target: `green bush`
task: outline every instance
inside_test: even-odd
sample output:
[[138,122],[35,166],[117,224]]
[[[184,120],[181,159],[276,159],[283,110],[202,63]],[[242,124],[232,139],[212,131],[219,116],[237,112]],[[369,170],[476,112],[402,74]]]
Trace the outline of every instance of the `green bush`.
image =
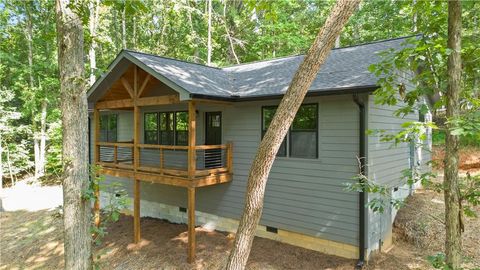
[[[480,147],[480,133],[476,133],[478,134],[473,134],[465,136],[461,136],[460,145],[464,147]],[[446,136],[445,131],[446,130],[434,129],[432,135],[432,144],[437,146],[444,145]]]

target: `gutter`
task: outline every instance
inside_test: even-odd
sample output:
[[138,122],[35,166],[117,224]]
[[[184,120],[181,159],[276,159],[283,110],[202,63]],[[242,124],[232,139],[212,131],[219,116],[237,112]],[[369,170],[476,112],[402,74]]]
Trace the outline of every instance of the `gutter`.
[[[283,99],[284,94],[265,95],[247,96],[232,95],[228,96],[217,96],[201,94],[190,94],[190,98],[206,99],[213,100],[229,102],[236,102],[255,101],[260,100]],[[325,96],[332,95],[351,94],[366,93],[370,93],[379,88],[375,85],[368,85],[366,86],[352,87],[340,88],[336,88],[320,90],[311,90],[307,92],[307,97],[314,96]]]
[[[365,105],[363,101],[359,97],[357,92],[353,96],[353,100],[359,108],[359,154],[360,166],[359,173],[362,175],[366,175],[366,157],[367,159],[366,150],[366,145],[365,141],[366,135],[366,122]],[[365,248],[367,237],[365,230],[366,212],[365,207],[367,194],[364,190],[359,193],[359,246],[358,244],[359,252],[359,257],[355,269],[362,269],[365,263]]]

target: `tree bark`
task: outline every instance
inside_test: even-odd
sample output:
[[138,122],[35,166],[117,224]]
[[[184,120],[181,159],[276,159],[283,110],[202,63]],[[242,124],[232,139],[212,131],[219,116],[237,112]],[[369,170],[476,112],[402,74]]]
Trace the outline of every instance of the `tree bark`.
[[269,173],[275,158],[277,152],[302,102],[309,88],[316,77],[321,66],[325,61],[329,54],[334,44],[337,37],[360,2],[360,0],[338,0],[317,36],[314,42],[292,80],[290,85],[280,104],[270,125],[260,145],[252,164],[248,178],[244,210],[236,236],[233,249],[230,254],[226,269],[244,269],[248,259],[254,236],[254,233],[262,214],[265,188]]
[[45,175],[46,155],[46,131],[47,111],[47,107],[48,103],[46,98],[45,97],[42,101],[41,106],[40,127],[39,153],[39,162],[37,170],[38,172],[38,177],[41,177]]
[[340,35],[336,38],[334,47],[336,48],[340,48],[341,44],[341,37]]
[[89,78],[90,87],[95,83],[96,79],[95,73],[97,68],[96,65],[96,50],[97,46],[96,39],[96,34],[98,19],[99,9],[100,5],[99,4],[99,0],[89,1],[89,28],[91,39],[91,44],[89,50],[90,73]]
[[208,34],[207,41],[207,65],[211,66],[212,47],[212,40],[211,36],[212,28],[212,0],[208,0],[208,31],[207,36]]
[[126,4],[127,6],[126,0],[123,1],[122,18],[121,16],[122,22],[122,49],[126,49],[127,48],[126,35]]
[[88,137],[87,100],[86,95],[87,83],[84,78],[83,47],[84,41],[82,23],[78,15],[73,12],[70,7],[70,0],[56,0],[57,41],[58,45],[58,61],[60,77],[61,103],[63,130],[63,165],[64,229],[65,269],[92,269],[91,249],[90,220],[91,211],[89,202],[82,195],[89,185],[88,160]]
[[0,192],[3,188],[3,147],[2,132],[0,132]]
[[[233,56],[234,59],[237,64],[240,64],[240,62],[234,48],[233,40],[230,34],[227,22],[228,22],[226,14],[228,0],[224,0],[223,18],[224,26],[229,43],[230,47],[229,52],[230,52],[230,56]],[[233,57],[228,57],[231,58]]]
[[[26,24],[26,28],[25,30],[27,43],[28,53],[27,57],[28,59],[28,65],[29,83],[30,91],[34,91],[33,61],[33,29],[31,13],[31,3],[27,1],[25,3]],[[31,111],[32,115],[31,119],[32,123],[33,136],[34,162],[34,175],[35,183],[39,177],[43,175],[41,168],[41,161],[40,142],[38,137],[36,121],[34,116],[36,112],[32,109]]]
[[[446,235],[445,250],[447,264],[453,269],[459,269],[462,261],[461,248],[462,243],[461,239],[462,227],[462,211],[460,197],[458,172],[459,158],[458,154],[459,142],[459,136],[453,135],[451,131],[452,126],[448,125],[445,147],[444,173],[445,177],[444,182],[445,212]],[[461,12],[461,5],[460,1],[457,0],[448,2],[448,36],[447,47],[452,50],[448,58],[447,66],[448,82],[446,97],[446,116],[449,121],[459,117],[460,103],[459,103],[461,88],[461,74],[462,70],[461,63],[461,31],[462,27]]]

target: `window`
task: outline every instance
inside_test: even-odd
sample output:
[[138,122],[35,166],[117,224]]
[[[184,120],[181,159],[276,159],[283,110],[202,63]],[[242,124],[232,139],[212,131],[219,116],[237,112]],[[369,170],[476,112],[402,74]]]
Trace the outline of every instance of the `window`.
[[147,144],[157,144],[158,142],[158,117],[157,113],[145,113],[145,119],[144,117],[145,122],[144,127],[144,135],[145,133],[144,142]]
[[289,139],[290,139],[290,157],[311,158],[317,158],[318,154],[318,146],[317,142],[318,138],[318,112],[317,104],[305,104],[300,107],[291,126]]
[[153,112],[144,114],[144,140],[146,144],[176,145],[188,145],[188,112]]
[[[265,134],[272,120],[277,108],[277,106],[270,106],[266,107],[262,107],[262,139]],[[277,156],[285,157],[286,155],[286,136],[280,147],[277,153]]]
[[186,112],[176,112],[175,117],[176,121],[175,122],[175,129],[176,145],[188,145],[188,113]]
[[162,113],[157,113],[159,116],[160,125],[159,136],[159,140],[160,140],[159,144],[164,145],[174,145],[174,113],[172,112],[160,112]]
[[[303,158],[309,158],[313,159],[318,157],[318,108],[317,104],[304,104],[299,108],[288,134],[282,143],[276,156],[284,156]],[[262,139],[269,125],[272,120],[277,108],[276,106],[262,107]]]
[[100,116],[100,141],[103,142],[116,142],[117,140],[117,114],[105,114]]

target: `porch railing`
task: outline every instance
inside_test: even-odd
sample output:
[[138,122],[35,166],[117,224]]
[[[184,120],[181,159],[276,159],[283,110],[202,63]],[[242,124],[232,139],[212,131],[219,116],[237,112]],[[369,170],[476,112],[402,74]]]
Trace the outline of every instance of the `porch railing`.
[[[135,164],[139,164],[136,169],[138,171],[156,173],[166,175],[184,177],[188,177],[189,166],[188,157],[188,146],[157,145],[153,144],[137,144],[138,151],[134,151],[135,146],[134,143],[116,142],[100,142],[96,143],[97,151],[96,163],[105,167],[135,170]],[[198,145],[194,147],[195,151],[195,177],[206,176],[219,173],[232,172],[232,143],[217,145]],[[136,163],[134,153],[138,153],[138,163]]]

